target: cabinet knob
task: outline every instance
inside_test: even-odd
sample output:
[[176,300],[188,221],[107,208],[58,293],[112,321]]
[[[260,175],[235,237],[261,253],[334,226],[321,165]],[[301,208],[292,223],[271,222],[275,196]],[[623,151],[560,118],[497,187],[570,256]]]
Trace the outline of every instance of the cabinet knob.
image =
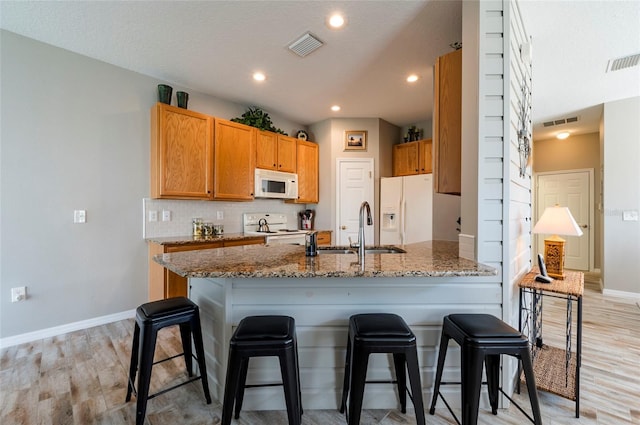
[[341,226],[341,230],[346,230],[347,228],[347,226],[343,225]]

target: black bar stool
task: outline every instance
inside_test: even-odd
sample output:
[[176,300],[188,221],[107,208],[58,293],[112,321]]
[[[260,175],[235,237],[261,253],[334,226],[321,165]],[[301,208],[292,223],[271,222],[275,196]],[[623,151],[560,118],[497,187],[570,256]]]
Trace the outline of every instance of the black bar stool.
[[[348,397],[350,391],[349,406],[346,416],[349,425],[357,425],[360,421],[364,393],[365,383],[396,383],[402,413],[406,413],[406,369],[408,369],[411,388],[410,396],[414,405],[417,425],[425,425],[425,420],[420,373],[418,362],[415,336],[404,320],[399,315],[383,313],[356,314],[350,317],[344,380],[340,412],[344,414]],[[366,381],[368,358],[371,353],[393,353],[396,376],[396,380],[388,381]]]
[[[183,297],[177,297],[143,304],[137,308],[128,384],[126,402],[130,401],[132,393],[136,394],[137,399],[136,414],[136,425],[143,425],[146,412],[147,400],[151,399],[166,392],[201,378],[207,404],[212,403],[209,391],[198,306],[188,299]],[[183,355],[188,375],[191,379],[151,395],[148,394],[149,390],[152,367],[154,365]],[[153,363],[157,334],[160,329],[173,325],[179,325],[183,348],[183,353]],[[196,351],[200,376],[193,377],[192,371],[193,357],[191,339],[192,335]],[[134,382],[138,371],[138,384],[136,392]]]
[[[227,425],[231,423],[233,409],[235,403],[235,418],[238,420],[242,406],[245,388],[283,385],[289,425],[301,425],[302,408],[295,322],[292,317],[284,316],[248,316],[241,320],[230,341],[229,357],[227,369],[221,424]],[[272,384],[259,384],[245,385],[250,357],[263,357],[265,356],[278,356],[280,364],[282,383]]]
[[[497,416],[498,400],[498,390],[504,395],[532,422],[537,425],[542,423],[528,340],[518,331],[494,316],[487,314],[451,314],[444,318],[440,344],[437,370],[433,396],[429,414],[434,414],[438,396],[440,396],[458,424],[460,422],[440,392],[440,385],[461,384],[462,391],[462,425],[477,425],[480,391],[482,381],[483,361],[486,365],[486,373],[489,398],[493,414]],[[533,419],[499,387],[500,354],[505,354],[518,358],[522,363],[534,418]],[[461,382],[441,382],[442,375],[449,339],[454,339],[461,347]]]

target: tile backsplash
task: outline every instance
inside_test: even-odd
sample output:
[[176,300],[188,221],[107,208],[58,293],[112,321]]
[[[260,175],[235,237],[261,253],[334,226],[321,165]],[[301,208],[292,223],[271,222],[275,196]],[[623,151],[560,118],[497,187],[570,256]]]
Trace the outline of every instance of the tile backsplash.
[[[217,224],[223,224],[225,233],[239,233],[243,232],[242,214],[252,212],[262,212],[285,213],[291,228],[299,228],[298,212],[305,210],[306,205],[288,204],[281,200],[265,199],[257,199],[251,202],[237,202],[182,200],[166,200],[143,198],[143,238],[175,236],[183,236],[192,234],[192,218],[197,217],[202,218],[204,222],[211,222]],[[149,211],[157,211],[157,221],[149,221]],[[170,221],[162,221],[164,211],[170,211]],[[218,212],[222,212],[224,219],[217,219]]]

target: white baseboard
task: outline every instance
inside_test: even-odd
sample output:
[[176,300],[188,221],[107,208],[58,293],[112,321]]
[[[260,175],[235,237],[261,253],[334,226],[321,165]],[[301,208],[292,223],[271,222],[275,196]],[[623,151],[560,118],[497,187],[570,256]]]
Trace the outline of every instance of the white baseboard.
[[607,296],[611,296],[624,298],[635,299],[640,299],[640,293],[634,292],[621,291],[608,289],[605,288],[603,291],[603,295]]
[[135,317],[136,309],[89,319],[58,326],[0,339],[0,349],[12,346],[30,342],[37,340],[51,337],[79,330],[86,329],[121,320]]

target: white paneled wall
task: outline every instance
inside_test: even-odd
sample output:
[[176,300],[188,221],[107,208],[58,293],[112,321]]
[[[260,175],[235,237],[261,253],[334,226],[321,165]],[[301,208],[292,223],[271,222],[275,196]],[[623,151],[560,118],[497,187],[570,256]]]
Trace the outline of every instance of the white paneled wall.
[[[199,217],[206,221],[218,224],[223,224],[225,233],[242,233],[242,214],[250,212],[269,212],[286,214],[291,228],[299,228],[298,213],[306,209],[305,204],[288,204],[281,200],[257,199],[251,202],[231,202],[184,200],[162,200],[144,198],[143,203],[143,237],[146,238],[190,235],[192,230],[192,218]],[[162,210],[170,211],[171,220],[166,222],[162,221]],[[157,221],[153,222],[149,221],[149,211],[157,211]],[[224,219],[217,219],[218,212],[222,212]],[[316,206],[310,205],[309,208],[313,210]]]

